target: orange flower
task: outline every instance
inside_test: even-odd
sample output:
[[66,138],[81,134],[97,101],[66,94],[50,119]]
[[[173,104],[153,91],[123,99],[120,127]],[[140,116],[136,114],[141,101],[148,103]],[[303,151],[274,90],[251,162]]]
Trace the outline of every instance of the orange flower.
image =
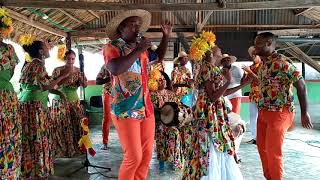
[[157,69],[155,69],[151,71],[150,74],[150,78],[154,79],[155,80],[159,80],[160,79],[162,75],[160,71]]
[[157,91],[158,87],[158,82],[154,79],[149,79],[148,84],[149,89],[152,91]]

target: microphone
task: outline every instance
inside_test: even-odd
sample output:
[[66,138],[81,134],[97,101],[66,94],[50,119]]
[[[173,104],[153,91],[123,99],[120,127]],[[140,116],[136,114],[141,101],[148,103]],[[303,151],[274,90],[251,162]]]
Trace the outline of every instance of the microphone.
[[80,72],[83,73],[84,71],[84,58],[83,54],[79,54],[79,60],[80,68]]
[[140,43],[143,37],[144,37],[142,33],[138,33],[137,38],[137,42]]

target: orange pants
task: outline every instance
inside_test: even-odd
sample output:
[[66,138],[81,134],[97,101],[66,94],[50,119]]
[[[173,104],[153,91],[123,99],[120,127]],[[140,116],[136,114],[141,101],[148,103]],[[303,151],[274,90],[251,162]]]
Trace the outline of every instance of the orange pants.
[[264,175],[267,180],[281,180],[284,172],[283,159],[282,148],[285,135],[288,129],[292,125],[294,118],[294,113],[289,112],[288,108],[284,108],[282,112],[275,112],[263,110],[259,110],[257,126],[257,144],[260,157],[262,163],[263,171]]
[[103,113],[102,130],[103,144],[108,144],[108,139],[110,127],[111,121],[111,113],[110,100],[110,96],[107,94],[103,94]]
[[118,118],[112,115],[112,120],[114,125],[117,130],[120,141],[124,155],[122,163],[120,167],[119,174],[119,180],[146,180],[148,172],[149,166],[152,156],[154,139],[155,123],[154,116],[152,116],[143,120],[139,120],[131,118],[123,119]]
[[230,99],[230,101],[232,105],[232,112],[236,113],[236,114],[240,115],[240,111],[241,101],[241,97],[238,97]]

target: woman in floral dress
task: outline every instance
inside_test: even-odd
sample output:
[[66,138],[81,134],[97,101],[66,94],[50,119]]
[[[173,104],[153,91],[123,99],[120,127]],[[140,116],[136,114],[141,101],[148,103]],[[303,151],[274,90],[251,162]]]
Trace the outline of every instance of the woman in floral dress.
[[49,91],[61,95],[59,92],[52,90],[58,83],[69,75],[62,76],[55,80],[53,80],[49,77],[45,68],[45,59],[49,57],[49,45],[41,41],[35,41],[27,45],[23,45],[23,49],[32,58],[31,62],[26,62],[22,69],[20,80],[22,90],[19,96],[20,107],[22,119],[22,156],[21,165],[22,177],[25,179],[30,179],[45,178],[52,174],[53,174],[53,164],[51,140],[51,136],[55,124],[52,123],[47,105],[48,105],[48,97]]
[[[18,99],[10,80],[13,76],[15,67],[19,61],[14,50],[13,46],[3,43],[1,37],[0,48],[0,179],[5,179],[12,180],[19,179],[20,175],[21,145],[21,120],[18,105]],[[0,19],[0,24],[2,22]]]
[[52,79],[57,79],[67,73],[71,73],[68,77],[58,83],[57,89],[64,94],[66,101],[61,100],[59,96],[55,96],[53,102],[51,114],[53,121],[57,124],[56,131],[54,138],[55,153],[55,157],[72,157],[80,153],[78,143],[81,137],[81,132],[80,121],[84,114],[83,110],[82,110],[77,92],[78,87],[82,86],[85,87],[86,85],[86,78],[81,75],[80,69],[74,66],[75,59],[76,55],[74,51],[70,50],[65,53],[65,60],[66,64],[63,66],[55,68],[52,74]]
[[242,179],[241,173],[233,157],[234,153],[234,139],[227,115],[227,109],[226,109],[223,96],[231,80],[230,70],[226,69],[221,70],[214,64],[221,59],[221,50],[216,46],[211,50],[207,51],[201,63],[201,67],[198,74],[196,76],[196,87],[199,91],[198,97],[196,102],[194,115],[195,119],[192,124],[190,129],[185,131],[185,135],[186,147],[189,147],[186,152],[186,161],[183,175],[183,179],[198,180],[198,179],[207,180],[225,180]]
[[173,61],[177,63],[177,64],[171,74],[172,84],[173,87],[176,92],[176,95],[181,96],[182,96],[189,93],[190,90],[191,92],[192,85],[191,74],[190,70],[186,67],[186,65],[188,62],[188,55],[184,52],[183,51],[179,53],[178,58]]
[[180,103],[180,99],[172,90],[171,83],[168,75],[161,71],[162,76],[158,81],[158,90],[151,93],[151,99],[153,103],[155,108],[156,126],[155,134],[156,146],[157,158],[159,161],[159,169],[164,171],[164,162],[169,162],[174,170],[183,168],[184,159],[183,155],[182,142],[181,135],[179,127],[170,126],[166,126],[160,122],[160,115],[161,107],[167,102],[174,102],[178,104]]

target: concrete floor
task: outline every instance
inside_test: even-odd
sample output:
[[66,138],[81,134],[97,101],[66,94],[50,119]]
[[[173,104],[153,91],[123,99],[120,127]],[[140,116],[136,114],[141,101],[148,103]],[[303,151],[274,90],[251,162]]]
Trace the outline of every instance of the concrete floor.
[[[112,168],[112,172],[105,172],[101,169],[89,168],[88,174],[85,168],[75,173],[72,172],[81,167],[81,163],[84,159],[84,156],[70,159],[57,159],[55,163],[55,175],[49,178],[53,180],[71,179],[78,180],[92,180],[117,179],[117,174],[122,158],[122,151],[119,143],[117,134],[115,129],[111,129],[110,138],[109,150],[105,151],[100,150],[102,140],[100,127],[91,128],[91,135],[94,147],[97,152],[96,156],[92,158],[90,156],[90,162],[95,165],[110,167]],[[315,180],[320,179],[320,130],[306,130],[301,128],[298,126],[294,131],[289,133],[286,137],[284,146],[285,168],[286,172],[284,178],[286,180]],[[241,167],[240,166],[245,180],[263,180],[262,170],[256,146],[243,143],[250,140],[250,132],[246,132],[240,147],[240,156],[242,160]],[[148,179],[153,180],[176,180],[180,179],[181,172],[175,172],[168,170],[160,173],[158,169],[158,163],[154,154],[151,164]],[[103,175],[99,174],[98,171],[102,173]]]

